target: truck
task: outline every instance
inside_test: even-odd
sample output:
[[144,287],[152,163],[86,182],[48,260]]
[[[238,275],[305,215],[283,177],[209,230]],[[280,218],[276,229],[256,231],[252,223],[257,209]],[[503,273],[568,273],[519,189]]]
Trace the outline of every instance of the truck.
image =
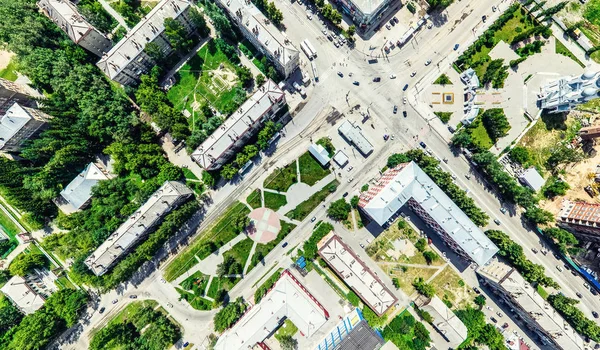
[[312,69],[315,82],[318,82],[319,80],[318,72],[317,67],[314,61],[311,61],[311,67]]
[[308,39],[306,39],[303,41],[312,54],[312,55],[315,59],[317,56],[317,52],[314,47],[310,42]]
[[307,45],[306,45],[305,41],[302,41],[300,45],[300,46],[302,50],[306,55],[309,59],[311,59],[313,58],[313,54]]

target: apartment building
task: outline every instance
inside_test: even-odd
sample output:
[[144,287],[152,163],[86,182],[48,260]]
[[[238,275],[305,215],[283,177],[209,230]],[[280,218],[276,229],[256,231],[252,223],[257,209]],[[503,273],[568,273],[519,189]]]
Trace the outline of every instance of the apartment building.
[[180,182],[172,181],[167,181],[133,214],[113,233],[85,260],[85,264],[90,268],[92,272],[98,276],[105,274],[119,260],[126,255],[161,222],[163,217],[191,197],[193,193],[189,188]]
[[24,141],[33,137],[44,129],[51,117],[48,115],[34,108],[24,107],[14,101],[7,111],[0,117],[0,153],[17,153],[21,148]]
[[107,180],[112,177],[100,164],[93,163],[89,163],[83,171],[76,177],[61,191],[59,196],[53,201],[63,213],[68,215],[81,210],[87,207],[91,201],[92,197],[92,189],[101,181]]
[[555,349],[571,350],[584,349],[584,342],[582,338],[544,298],[513,268],[502,262],[495,260],[488,265],[477,270],[477,274],[482,278],[484,283],[508,305],[517,318],[522,320],[528,328],[537,334],[543,344]]
[[564,201],[563,206],[557,218],[558,225],[570,231],[579,239],[593,242],[600,243],[600,204],[582,202]]
[[48,17],[62,30],[66,33],[73,42],[96,55],[101,56],[110,49],[112,45],[112,41],[87,21],[78,11],[77,7],[68,0],[39,0],[38,5],[44,14]]
[[164,20],[169,17],[180,22],[188,33],[193,33],[195,27],[189,17],[189,12],[191,4],[190,0],[162,0],[120,41],[108,52],[102,56],[97,65],[110,79],[123,85],[133,85],[139,82],[140,76],[146,73],[156,64],[144,50],[148,43],[154,43],[161,49],[165,56],[170,54],[173,50],[165,34]]
[[41,98],[41,95],[27,85],[17,83],[1,78],[0,79],[0,116],[4,115],[14,102],[18,102],[22,107],[37,107],[37,104],[34,98]]
[[298,50],[285,35],[272,24],[250,0],[216,0],[216,3],[222,7],[229,15],[246,38],[272,62],[276,68],[278,72],[286,78],[298,68],[300,54]]
[[195,150],[190,157],[206,170],[214,170],[218,169],[226,163],[262,126],[268,120],[272,119],[280,109],[284,107],[286,102],[284,93],[274,81],[268,80],[236,111]]
[[386,10],[390,8],[390,5],[394,4],[398,0],[336,0],[335,2],[340,6],[343,12],[350,16],[355,24],[361,28],[366,28],[380,20]]

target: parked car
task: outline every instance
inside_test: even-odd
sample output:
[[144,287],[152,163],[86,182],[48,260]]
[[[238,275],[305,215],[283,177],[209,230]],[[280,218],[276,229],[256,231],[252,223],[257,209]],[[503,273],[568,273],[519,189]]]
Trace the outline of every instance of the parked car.
[[504,323],[502,326],[503,329],[505,329],[509,327],[509,324],[508,323]]
[[354,81],[353,84],[357,86],[361,85],[360,84],[358,81]]
[[137,295],[130,295],[129,298],[132,299],[137,299]]
[[285,248],[288,244],[288,242],[284,242],[282,246],[282,248]]
[[386,24],[385,27],[389,30],[391,30],[391,26],[388,24]]
[[459,44],[455,44],[453,50],[454,48],[454,51],[458,50],[459,46]]
[[99,313],[102,314],[104,313],[105,309],[105,307],[103,307],[99,309]]
[[493,317],[490,317],[490,320],[495,323],[497,323],[497,319]]
[[118,299],[114,299],[113,301],[112,299],[112,304],[116,304],[118,301]]
[[316,217],[312,217],[311,219],[311,223],[312,222],[316,221]]
[[422,148],[426,148],[427,147],[426,144],[422,141],[420,142],[419,143],[419,144]]
[[188,346],[189,345],[189,341],[188,343],[187,341],[182,344],[182,345],[184,348]]
[[403,115],[405,119],[407,116],[407,112],[405,111],[403,111]]
[[347,197],[349,193],[347,192],[346,191],[343,195],[343,197]]
[[345,75],[340,71],[337,72],[338,76],[342,77]]
[[413,71],[410,75],[410,77],[414,77],[415,76],[417,72],[415,71]]
[[599,316],[598,312],[594,311],[592,311],[592,316],[593,314],[594,318],[598,318]]
[[408,87],[408,84],[405,84],[403,88],[403,91],[406,91]]
[[583,297],[581,293],[580,292],[576,292],[577,297],[582,298]]
[[477,293],[478,294],[482,293],[481,292],[477,287],[473,287],[473,291]]
[[398,24],[399,22],[398,18],[395,16],[392,18],[395,23]]
[[482,22],[484,22],[485,23],[487,19],[487,17],[488,16],[484,15],[482,17]]
[[393,113],[396,114],[397,114],[398,107],[396,106],[398,105],[394,105],[393,108]]
[[403,97],[403,104],[406,104],[407,102],[407,98],[405,97]]
[[501,207],[500,209],[501,213],[505,214],[507,211],[508,210],[504,207]]
[[429,59],[425,62],[425,66],[427,66],[431,64],[431,59]]
[[390,19],[389,24],[393,26],[395,26],[395,23],[393,19]]
[[373,82],[380,82],[381,80],[381,78],[379,77],[375,77],[374,79],[373,77]]
[[391,79],[395,79],[396,77],[396,75],[394,74],[390,74],[389,78]]
[[563,272],[563,268],[559,265],[556,265],[556,268],[559,272]]
[[500,220],[496,219],[494,219],[494,223],[498,225],[502,225],[501,224]]
[[535,254],[539,253],[537,252],[539,251],[535,248],[531,248],[532,252]]

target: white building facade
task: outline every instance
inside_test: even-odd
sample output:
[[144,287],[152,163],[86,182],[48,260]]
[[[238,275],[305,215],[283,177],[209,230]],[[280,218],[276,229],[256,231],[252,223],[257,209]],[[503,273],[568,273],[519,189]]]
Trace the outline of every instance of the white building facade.
[[587,71],[581,75],[562,77],[547,84],[541,88],[541,92],[538,99],[539,107],[544,110],[550,113],[557,113],[568,112],[578,105],[599,97],[600,95],[600,72]]
[[24,107],[15,102],[5,111],[4,115],[0,115],[0,153],[17,153],[21,148],[24,141],[33,137],[40,132],[43,131],[51,117],[45,113],[33,108]]

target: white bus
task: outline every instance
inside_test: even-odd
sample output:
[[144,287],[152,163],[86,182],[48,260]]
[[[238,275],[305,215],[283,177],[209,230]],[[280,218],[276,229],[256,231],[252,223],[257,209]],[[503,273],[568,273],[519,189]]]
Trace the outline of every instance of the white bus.
[[308,39],[305,39],[304,42],[305,44],[312,53],[315,59],[317,56],[317,52],[313,46]]
[[313,58],[313,54],[312,53],[308,47],[303,40],[300,45],[302,50],[306,55],[309,59],[311,59]]
[[318,82],[319,80],[319,78],[316,63],[315,65],[315,61],[311,61],[311,67],[312,69],[315,82]]

